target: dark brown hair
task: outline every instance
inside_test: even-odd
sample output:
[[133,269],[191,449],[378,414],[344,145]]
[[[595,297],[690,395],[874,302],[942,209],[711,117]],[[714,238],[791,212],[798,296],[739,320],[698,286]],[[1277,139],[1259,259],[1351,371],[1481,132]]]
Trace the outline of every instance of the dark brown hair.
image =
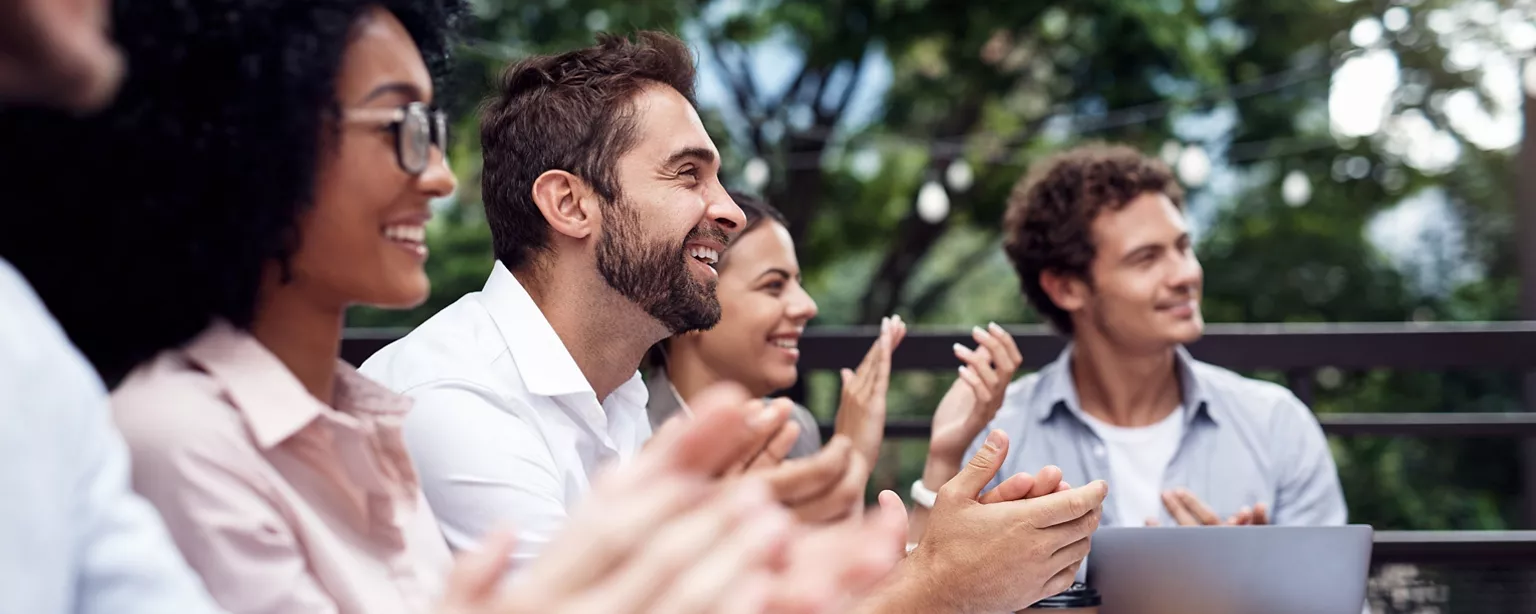
[[587,181],[606,204],[615,202],[621,196],[615,173],[616,161],[636,144],[634,97],[645,87],[658,84],[670,87],[694,104],[695,58],[682,40],[660,32],[639,32],[633,41],[623,36],[599,35],[595,46],[552,56],[535,56],[516,63],[505,72],[498,90],[481,108],[481,136],[484,157],[482,187],[486,215],[492,234],[495,257],[511,270],[518,270],[549,243],[548,224],[532,200],[532,185],[546,170],[565,170]]
[[764,199],[729,189],[728,194],[743,212],[746,222],[737,236],[743,235],[757,227],[764,221],[773,221],[786,228],[790,225],[784,215]]
[[1069,314],[1054,303],[1044,291],[1040,282],[1040,274],[1047,271],[1091,281],[1089,269],[1095,255],[1091,226],[1094,220],[1104,211],[1118,211],[1145,193],[1163,193],[1182,211],[1184,204],[1184,192],[1166,165],[1127,146],[1095,144],[1070,150],[1038,163],[1014,188],[1009,198],[1003,222],[1004,248],[1020,279],[1023,291],[1030,304],[1060,332],[1069,336],[1074,332]]

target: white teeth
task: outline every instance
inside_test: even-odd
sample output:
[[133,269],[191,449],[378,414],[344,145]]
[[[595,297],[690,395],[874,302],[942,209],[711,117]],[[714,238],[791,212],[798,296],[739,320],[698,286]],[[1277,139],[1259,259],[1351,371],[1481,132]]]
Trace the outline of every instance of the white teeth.
[[718,252],[708,248],[695,246],[689,248],[688,253],[690,256],[700,260],[709,265],[713,265],[717,263],[719,258]]
[[771,343],[778,347],[786,349],[798,349],[798,340],[792,339],[774,339]]
[[425,235],[426,231],[425,226],[416,224],[399,224],[385,227],[383,233],[386,238],[391,240],[407,242],[422,243],[425,241]]

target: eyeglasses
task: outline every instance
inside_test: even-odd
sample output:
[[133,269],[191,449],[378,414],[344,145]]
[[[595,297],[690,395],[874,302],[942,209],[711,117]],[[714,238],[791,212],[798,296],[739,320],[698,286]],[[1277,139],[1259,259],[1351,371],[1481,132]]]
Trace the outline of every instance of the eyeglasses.
[[346,123],[361,123],[378,122],[382,124],[381,128],[395,133],[397,162],[404,171],[412,175],[418,175],[424,172],[430,163],[431,149],[434,145],[446,155],[447,147],[447,125],[445,113],[439,109],[434,109],[422,102],[412,102],[398,109],[350,109],[343,112]]

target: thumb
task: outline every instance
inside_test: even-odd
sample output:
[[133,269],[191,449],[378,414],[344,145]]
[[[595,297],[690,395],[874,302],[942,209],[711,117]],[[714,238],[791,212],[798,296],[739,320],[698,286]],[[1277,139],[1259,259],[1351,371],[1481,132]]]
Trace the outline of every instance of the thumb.
[[1006,434],[1001,430],[992,430],[987,437],[984,444],[960,472],[940,490],[952,490],[975,502],[982,490],[995,476],[1007,454],[1009,442]]
[[846,389],[854,376],[854,371],[844,368],[840,370],[842,385]]
[[906,506],[895,492],[886,490],[879,493],[878,498],[879,510],[883,517],[900,518],[900,525],[906,526],[908,512]]
[[508,570],[510,557],[516,540],[511,531],[494,531],[482,541],[478,549],[468,552],[458,558],[447,579],[443,602],[448,612],[483,601],[493,595],[498,585]]

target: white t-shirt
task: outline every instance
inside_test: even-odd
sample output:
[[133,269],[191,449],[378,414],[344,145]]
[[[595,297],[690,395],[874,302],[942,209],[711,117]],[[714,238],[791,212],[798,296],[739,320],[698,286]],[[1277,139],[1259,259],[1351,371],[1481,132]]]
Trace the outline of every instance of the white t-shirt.
[[1161,498],[1165,471],[1177,450],[1185,431],[1182,408],[1176,408],[1166,418],[1155,424],[1143,427],[1122,427],[1109,424],[1084,413],[1083,418],[1105,444],[1110,474],[1111,493],[1109,497],[1115,513],[1117,526],[1143,526],[1148,518],[1161,518],[1164,507]]

